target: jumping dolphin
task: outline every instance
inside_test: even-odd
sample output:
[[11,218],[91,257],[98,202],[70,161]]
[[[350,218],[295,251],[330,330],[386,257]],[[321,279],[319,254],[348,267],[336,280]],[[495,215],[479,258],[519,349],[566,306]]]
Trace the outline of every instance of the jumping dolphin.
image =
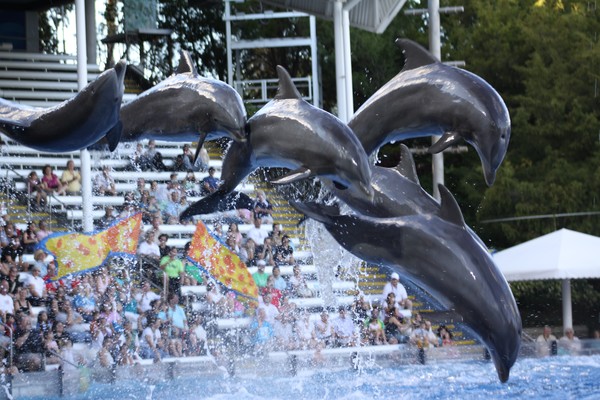
[[72,98],[50,108],[36,108],[0,99],[0,131],[21,144],[40,151],[49,152],[69,152],[87,148],[106,136],[111,152],[115,149],[119,142],[120,136],[120,130],[118,126],[119,114],[124,88],[123,82],[126,66],[125,61],[120,61],[115,67],[105,71]]
[[368,158],[356,136],[346,125],[333,115],[311,105],[301,98],[288,73],[283,67],[277,66],[279,85],[277,96],[247,121],[248,140],[244,142],[233,142],[225,155],[221,176],[222,184],[216,192],[194,204],[183,212],[181,219],[188,218],[197,214],[199,210],[208,210],[207,204],[219,204],[214,198],[222,198],[232,191],[242,180],[259,167],[279,167],[291,169],[292,172],[272,183],[284,184],[315,176],[326,177],[339,187],[356,187],[368,196],[372,196]]
[[354,131],[369,155],[387,142],[425,136],[443,135],[428,151],[437,153],[463,139],[474,147],[481,160],[486,183],[491,186],[495,179],[496,172],[505,156],[511,133],[510,117],[505,103],[493,87],[477,75],[464,70],[443,64],[421,46],[407,39],[399,39],[395,42],[405,54],[405,63],[400,73],[382,87],[363,104],[348,123],[349,127]]
[[188,52],[182,51],[179,65],[175,74],[139,95],[135,100],[123,105],[121,112],[121,121],[123,125],[122,141],[137,141],[143,139],[155,139],[182,142],[198,141],[197,153],[204,141],[225,137],[238,141],[247,140],[244,128],[246,121],[246,112],[240,95],[230,86],[223,82],[214,79],[199,77]]
[[436,214],[421,214],[392,218],[374,218],[357,215],[340,215],[336,206],[328,206],[311,203],[289,202],[292,206],[309,217],[322,222],[339,244],[356,256],[368,262],[388,266],[428,291],[447,309],[463,317],[464,321],[487,347],[493,359],[500,381],[508,381],[510,369],[518,356],[522,328],[520,315],[510,288],[482,242],[475,239],[465,225],[461,212],[453,196],[443,185],[439,185],[442,202]]

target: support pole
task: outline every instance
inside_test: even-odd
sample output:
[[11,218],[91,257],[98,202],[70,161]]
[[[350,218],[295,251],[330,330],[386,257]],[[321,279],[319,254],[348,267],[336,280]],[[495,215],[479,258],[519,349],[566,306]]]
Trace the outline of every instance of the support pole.
[[354,113],[353,98],[352,64],[351,59],[350,25],[349,14],[349,10],[344,9],[342,13],[342,33],[343,37],[344,65],[345,90],[346,102],[346,122],[350,121]]
[[571,287],[569,279],[562,279],[562,300],[563,322],[563,333],[566,328],[572,328],[573,326],[572,310]]
[[225,0],[225,9],[224,18],[226,22],[226,35],[227,57],[227,83],[233,87],[233,68],[232,51],[231,44],[232,40],[231,35],[231,6],[229,0]]
[[342,0],[336,0],[334,3],[334,35],[335,57],[336,85],[336,89],[338,109],[337,115],[343,122],[347,122],[346,91],[345,74],[344,60],[345,58],[344,51],[343,28],[343,7]]
[[[439,0],[428,0],[429,28],[429,50],[437,59],[441,61],[440,25],[440,19]],[[444,184],[444,157],[443,152],[441,152],[432,156],[433,182],[433,195],[439,202],[440,198],[438,184]],[[440,139],[440,136],[434,136],[432,139],[432,145]]]
[[[86,41],[85,10],[85,0],[76,0],[76,27],[77,49],[77,63],[78,89],[81,90],[87,85],[87,56]],[[83,227],[83,232],[89,232],[93,230],[92,198],[91,177],[91,163],[89,151],[85,149],[80,150],[82,185],[82,195]]]
[[317,40],[316,42],[317,35],[316,30],[316,17],[312,15],[309,18],[310,29],[311,45],[311,56],[312,78],[313,106],[321,108],[320,89],[318,67]]

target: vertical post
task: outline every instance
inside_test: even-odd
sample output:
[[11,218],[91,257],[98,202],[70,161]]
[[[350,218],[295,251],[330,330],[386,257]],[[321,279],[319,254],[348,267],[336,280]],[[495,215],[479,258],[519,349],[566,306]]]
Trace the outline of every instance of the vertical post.
[[96,23],[95,15],[96,11],[95,6],[95,0],[85,0],[86,14],[85,12],[86,35],[86,46],[87,62],[91,64],[97,64],[97,58]]
[[[429,49],[432,54],[441,61],[440,27],[439,0],[428,0],[429,28]],[[433,195],[439,202],[440,198],[440,194],[438,188],[438,184],[444,184],[444,157],[443,152],[441,152],[432,156],[433,182]],[[432,145],[441,138],[435,135],[432,139]]]
[[346,107],[346,122],[352,118],[354,112],[353,99],[353,91],[352,70],[351,53],[350,32],[349,11],[345,8],[342,13],[342,30],[344,54],[344,69],[345,85]]
[[311,53],[312,75],[313,97],[313,104],[316,108],[321,106],[319,81],[318,66],[317,42],[316,40],[317,36],[316,29],[316,18],[313,14],[309,18],[310,29],[311,45]]
[[334,35],[335,57],[336,85],[336,89],[338,109],[338,116],[343,122],[347,122],[346,91],[344,61],[344,47],[342,21],[343,17],[343,7],[342,0],[336,0],[334,3]]
[[572,328],[573,326],[572,312],[571,291],[570,279],[562,279],[562,300],[563,322],[563,333],[566,328]]
[[225,8],[224,17],[226,24],[226,35],[227,57],[227,83],[233,87],[233,63],[232,59],[231,38],[231,22],[230,18],[231,14],[231,6],[229,0],[225,0]]
[[[77,63],[78,85],[80,91],[87,85],[87,58],[86,41],[85,12],[85,0],[76,0],[76,27],[77,49]],[[83,231],[88,232],[93,230],[92,200],[91,179],[91,163],[89,151],[83,148],[80,152],[82,183],[82,193]]]

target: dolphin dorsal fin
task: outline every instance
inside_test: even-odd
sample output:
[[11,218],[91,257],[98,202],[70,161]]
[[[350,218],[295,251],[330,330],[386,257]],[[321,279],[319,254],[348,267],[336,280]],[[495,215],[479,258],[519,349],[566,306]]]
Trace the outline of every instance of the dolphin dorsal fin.
[[415,42],[407,39],[402,39],[398,38],[395,43],[402,51],[405,57],[405,61],[402,72],[431,64],[437,63],[440,61],[424,48]]
[[301,99],[302,97],[298,91],[286,69],[278,65],[277,68],[277,72],[279,81],[279,85],[278,89],[277,94],[274,98],[279,100],[286,99]]
[[442,184],[438,184],[438,188],[440,193],[441,203],[441,207],[439,213],[439,217],[446,221],[461,227],[464,227],[465,225],[464,219],[461,211],[454,197],[446,187]]
[[197,71],[195,67],[189,52],[184,50],[180,50],[180,59],[178,67],[176,71],[176,74],[188,73],[192,73],[193,75],[197,75]]
[[405,177],[414,183],[420,184],[416,170],[413,157],[408,147],[404,144],[400,144],[400,161],[396,167],[397,170]]

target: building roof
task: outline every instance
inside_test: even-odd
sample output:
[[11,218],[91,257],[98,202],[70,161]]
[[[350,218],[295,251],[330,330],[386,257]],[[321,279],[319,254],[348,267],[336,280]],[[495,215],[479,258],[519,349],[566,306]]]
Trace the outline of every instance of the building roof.
[[61,6],[75,2],[72,0],[0,0],[0,10],[27,11],[37,11],[49,9],[49,8]]
[[[354,27],[377,33],[382,33],[394,18],[407,1],[405,0],[345,0],[344,5],[345,9],[349,9],[349,15],[350,25]],[[262,0],[263,3],[282,8],[291,9],[311,14],[324,19],[333,19],[333,12],[335,0]]]

